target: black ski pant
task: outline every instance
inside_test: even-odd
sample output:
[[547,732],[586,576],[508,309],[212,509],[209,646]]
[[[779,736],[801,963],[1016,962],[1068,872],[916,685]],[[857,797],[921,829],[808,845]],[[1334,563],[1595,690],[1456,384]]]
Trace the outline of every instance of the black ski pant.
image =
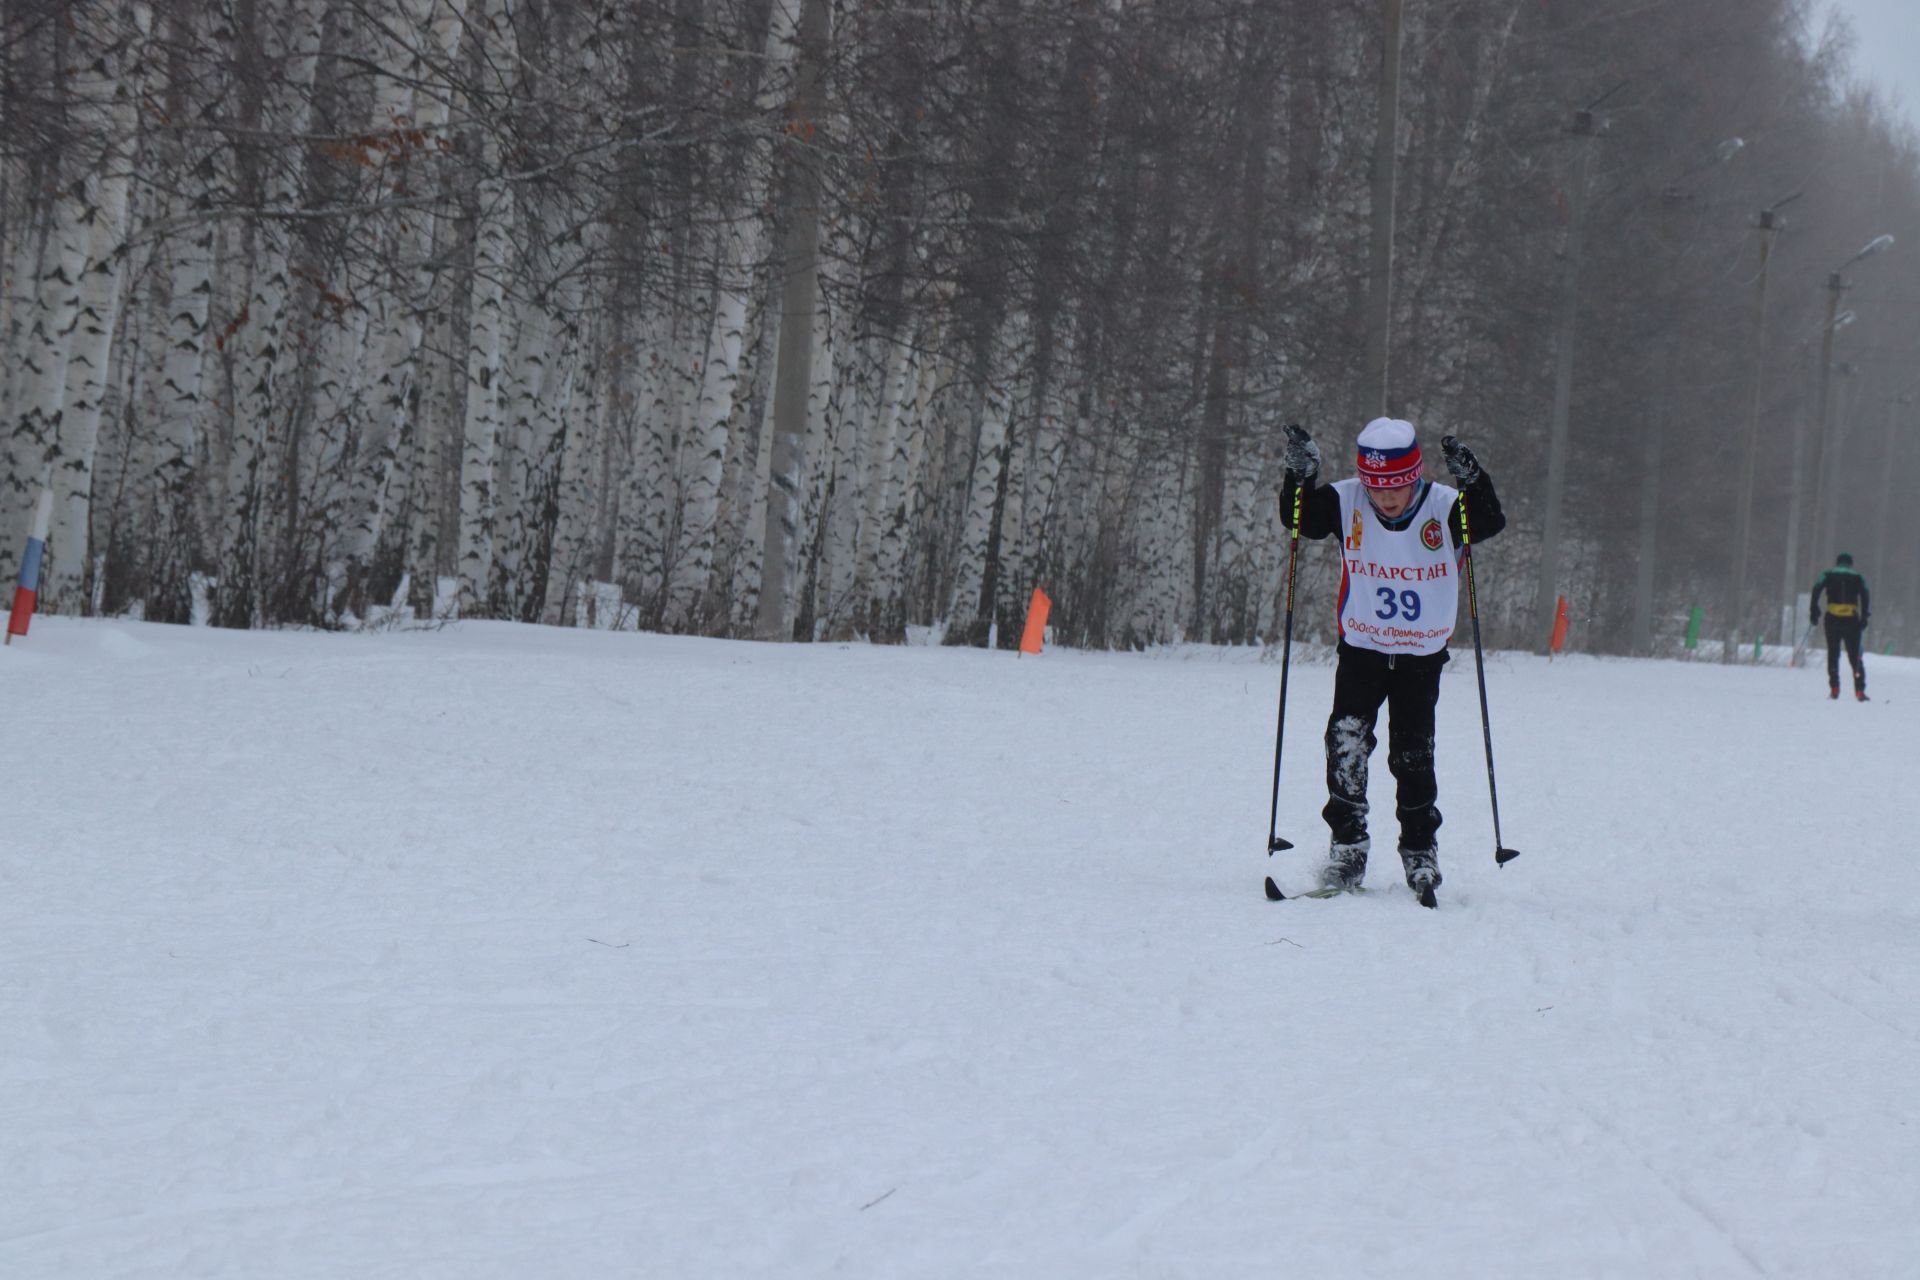
[[1388,766],[1397,783],[1396,811],[1400,826],[1400,848],[1415,851],[1432,850],[1441,820],[1434,769],[1435,708],[1446,651],[1431,655],[1388,655],[1342,643],[1338,646],[1333,705],[1326,732],[1328,801],[1323,811],[1335,844],[1354,845],[1367,840],[1367,787],[1369,758],[1377,742],[1374,730],[1383,701],[1388,709]]
[[1827,665],[1830,687],[1839,687],[1839,663],[1840,649],[1843,644],[1851,668],[1855,691],[1864,691],[1865,679],[1862,652],[1862,638],[1863,630],[1859,617],[1838,617],[1828,613],[1825,617],[1825,632],[1827,643]]

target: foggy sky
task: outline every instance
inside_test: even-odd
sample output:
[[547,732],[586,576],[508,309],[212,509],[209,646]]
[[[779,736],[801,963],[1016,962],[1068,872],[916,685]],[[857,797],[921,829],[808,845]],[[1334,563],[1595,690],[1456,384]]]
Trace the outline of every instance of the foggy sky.
[[1920,132],[1920,0],[1828,0],[1828,9],[1845,15],[1850,21],[1857,39],[1853,59],[1856,74],[1882,87],[1903,111],[1906,119]]

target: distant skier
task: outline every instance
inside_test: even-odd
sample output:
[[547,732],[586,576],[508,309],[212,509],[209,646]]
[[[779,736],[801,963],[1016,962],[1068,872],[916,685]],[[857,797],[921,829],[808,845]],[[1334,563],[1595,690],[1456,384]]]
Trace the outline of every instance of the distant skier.
[[1299,535],[1311,539],[1342,538],[1343,568],[1338,604],[1339,641],[1332,708],[1326,732],[1328,801],[1322,813],[1331,830],[1328,862],[1320,874],[1323,888],[1357,888],[1364,875],[1369,850],[1367,777],[1381,703],[1388,707],[1388,766],[1396,780],[1399,851],[1408,886],[1431,906],[1430,892],[1440,884],[1436,834],[1441,821],[1434,768],[1435,703],[1457,612],[1463,502],[1471,541],[1475,545],[1501,532],[1506,523],[1492,483],[1471,451],[1450,435],[1441,439],[1447,467],[1460,488],[1425,481],[1414,427],[1404,420],[1376,418],[1357,437],[1357,477],[1316,488],[1320,452],[1304,428],[1289,426],[1280,507],[1283,523],[1292,529],[1296,488],[1300,496]]
[[1870,609],[1869,591],[1862,575],[1854,569],[1851,554],[1840,553],[1833,567],[1820,574],[1812,589],[1809,620],[1811,625],[1819,623],[1822,617],[1821,595],[1825,593],[1827,600],[1824,612],[1830,699],[1838,699],[1840,695],[1839,659],[1840,647],[1844,644],[1853,677],[1855,696],[1858,701],[1867,701],[1862,653],[1862,635],[1869,623]]

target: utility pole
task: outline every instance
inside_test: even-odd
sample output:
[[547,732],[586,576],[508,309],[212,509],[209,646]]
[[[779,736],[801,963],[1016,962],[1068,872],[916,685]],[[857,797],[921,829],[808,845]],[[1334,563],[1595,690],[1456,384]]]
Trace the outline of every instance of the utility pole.
[[[1788,570],[1779,592],[1788,609],[1788,627],[1793,626],[1793,602],[1799,593],[1801,570],[1799,566],[1799,511],[1801,507],[1801,489],[1807,485],[1807,415],[1793,415],[1793,479],[1788,487]],[[1834,379],[1834,335],[1839,317],[1839,292],[1845,288],[1837,271],[1826,278],[1826,324],[1820,328],[1820,439],[1826,439],[1826,406],[1830,385]]]
[[[1800,514],[1805,484],[1805,414],[1796,415],[1790,488],[1783,596],[1791,619],[1802,577],[1799,561]],[[1820,439],[1824,440],[1827,428],[1833,340],[1837,325],[1840,296],[1845,286],[1840,273],[1834,272],[1829,277],[1828,286],[1829,298],[1823,330],[1817,406]]]
[[1569,195],[1570,219],[1561,295],[1556,318],[1556,368],[1550,432],[1545,511],[1532,624],[1535,632],[1534,652],[1544,654],[1549,651],[1551,622],[1554,616],[1557,591],[1557,562],[1568,447],[1570,402],[1581,262],[1583,254],[1588,181],[1593,145],[1600,132],[1592,107],[1575,112],[1572,125],[1576,149]]
[[1753,383],[1736,518],[1731,594],[1726,615],[1727,636],[1722,660],[1732,661],[1737,649],[1745,617],[1747,577],[1752,521],[1752,508],[1757,466],[1760,409],[1763,396],[1765,367],[1765,324],[1772,242],[1776,227],[1775,211],[1788,201],[1783,200],[1759,212],[1757,225],[1760,235],[1760,270],[1757,284]]
[[1398,116],[1403,8],[1404,0],[1383,0],[1384,39],[1378,95],[1378,125],[1373,159],[1371,197],[1371,245],[1367,326],[1367,354],[1359,417],[1365,420],[1387,415],[1389,379]]
[[1813,564],[1803,566],[1802,579],[1809,577],[1819,564],[1839,551],[1837,536],[1843,449],[1852,432],[1861,394],[1860,366],[1843,359],[1836,369],[1845,378],[1837,393],[1839,405],[1831,439],[1822,441],[1816,491],[1815,521],[1812,527],[1818,541],[1814,549]]
[[[1830,419],[1830,385],[1834,334],[1841,324],[1839,305],[1841,293],[1848,288],[1843,275],[1849,266],[1893,246],[1894,238],[1889,233],[1876,237],[1828,276],[1827,286],[1829,297],[1823,334],[1818,397],[1819,441],[1823,460]],[[1783,592],[1789,628],[1794,624],[1798,585],[1808,576],[1801,568],[1799,542],[1801,503],[1805,482],[1805,415],[1796,415]],[[1819,530],[1817,521],[1813,530],[1817,537]]]

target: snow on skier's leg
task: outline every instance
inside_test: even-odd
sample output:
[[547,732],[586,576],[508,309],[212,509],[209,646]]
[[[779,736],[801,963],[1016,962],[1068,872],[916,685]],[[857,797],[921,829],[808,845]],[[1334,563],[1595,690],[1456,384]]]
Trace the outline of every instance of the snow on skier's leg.
[[1326,731],[1326,779],[1329,798],[1322,812],[1330,830],[1329,858],[1321,880],[1330,887],[1357,886],[1364,874],[1369,847],[1367,828],[1367,793],[1369,758],[1376,744],[1374,725],[1385,694],[1384,663],[1378,656],[1342,646],[1336,668],[1333,704]]
[[1326,735],[1329,801],[1324,814],[1336,840],[1350,842],[1365,838],[1369,758],[1376,745],[1372,717],[1336,714],[1329,722]]
[[1336,714],[1327,725],[1327,777],[1329,798],[1322,812],[1331,832],[1328,865],[1321,879],[1326,887],[1348,887],[1359,883],[1364,875],[1369,848],[1367,786],[1369,757],[1376,743],[1371,717]]
[[1440,680],[1439,667],[1397,667],[1388,700],[1388,766],[1396,781],[1396,814],[1400,827],[1399,849],[1410,888],[1437,887],[1441,879],[1438,871],[1436,833],[1442,819],[1438,809],[1434,760],[1435,712]]
[[1357,885],[1364,873],[1369,847],[1367,828],[1369,758],[1377,743],[1374,730],[1380,708],[1387,695],[1389,669],[1384,654],[1341,646],[1335,676],[1333,705],[1326,731],[1328,801],[1322,812],[1331,832],[1329,859],[1322,881],[1336,888]]

